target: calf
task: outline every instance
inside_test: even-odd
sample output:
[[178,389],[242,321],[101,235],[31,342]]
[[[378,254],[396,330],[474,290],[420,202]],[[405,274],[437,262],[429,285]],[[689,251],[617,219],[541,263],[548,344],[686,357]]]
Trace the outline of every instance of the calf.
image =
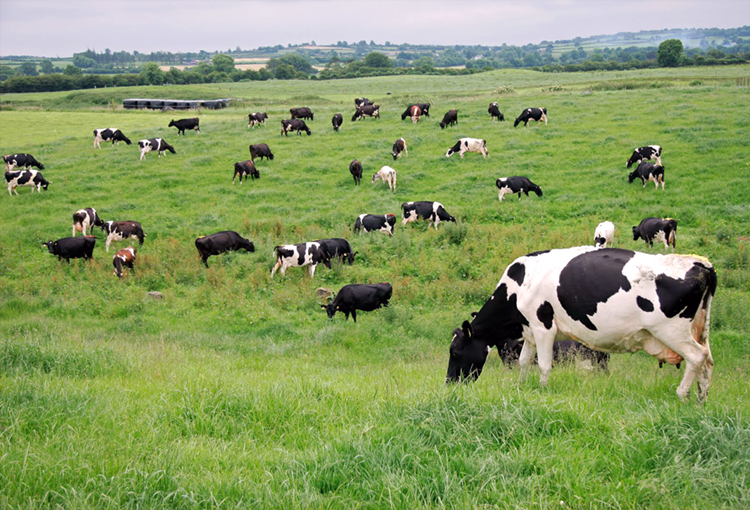
[[274,156],[270,149],[268,145],[264,143],[249,145],[249,150],[251,155],[251,159],[253,162],[255,158],[259,158],[262,160],[264,157],[268,159],[273,160]]
[[657,145],[651,145],[643,147],[636,148],[630,158],[626,162],[626,168],[630,168],[634,164],[639,164],[645,160],[656,160],[657,165],[662,165],[661,157],[662,147]]
[[324,258],[329,262],[335,258],[339,259],[342,263],[347,262],[351,266],[358,252],[353,252],[349,242],[342,238],[333,238],[329,239],[322,239],[314,241],[315,242],[320,243]]
[[353,229],[355,233],[359,231],[360,235],[363,231],[366,233],[373,231],[380,231],[392,237],[396,222],[396,214],[377,215],[367,214],[362,214],[358,216]]
[[157,151],[159,158],[162,154],[166,155],[166,151],[176,154],[174,147],[170,145],[164,140],[160,138],[156,138],[154,139],[143,139],[138,142],[140,149],[140,160],[143,160],[148,152]]
[[178,137],[180,134],[185,135],[185,130],[194,130],[198,133],[200,133],[199,124],[199,117],[194,117],[196,118],[182,119],[176,121],[172,119],[168,126],[169,127],[176,127],[178,130]]
[[131,221],[106,221],[101,227],[107,236],[105,248],[106,248],[107,253],[111,242],[129,239],[138,240],[140,245],[143,245],[145,235],[139,222]]
[[[560,340],[553,343],[553,362],[563,363],[572,361],[577,357],[590,360],[594,364],[603,370],[607,372],[609,359],[609,354],[604,352],[594,350],[589,348],[584,345],[572,340]],[[511,340],[497,345],[498,354],[503,363],[510,366],[517,364],[524,344],[524,340]],[[479,314],[473,311],[472,316],[475,317]]]
[[423,201],[418,202],[409,202],[401,204],[403,212],[403,218],[402,225],[421,219],[426,220],[434,225],[436,231],[439,221],[445,221],[456,222],[455,217],[449,215],[441,203],[437,202]]
[[73,215],[72,236],[75,236],[76,231],[82,232],[85,237],[87,234],[87,230],[96,226],[101,228],[103,226],[103,222],[99,217],[95,209],[91,208],[77,210]]
[[343,122],[343,116],[339,113],[337,113],[333,115],[332,120],[332,124],[334,131],[339,131],[339,129]]
[[5,177],[8,187],[8,191],[11,196],[14,191],[16,195],[18,195],[17,186],[28,186],[32,187],[32,194],[35,187],[39,193],[42,188],[46,191],[51,182],[45,180],[41,173],[37,170],[31,169],[27,170],[9,171],[5,172]]
[[261,124],[265,127],[265,121],[268,117],[267,113],[263,112],[259,112],[255,113],[248,114],[248,128],[253,128],[257,125]]
[[659,164],[655,165],[646,161],[642,161],[638,166],[635,171],[629,174],[628,182],[631,183],[638,178],[642,180],[643,187],[645,187],[647,182],[652,181],[655,185],[655,189],[658,189],[660,183],[664,191],[664,167]]
[[663,219],[655,217],[650,217],[642,220],[638,226],[632,226],[634,242],[641,238],[647,244],[653,248],[653,240],[664,242],[665,250],[671,245],[673,250],[676,246],[676,233],[677,223],[675,219],[671,218],[667,218]]
[[544,121],[545,125],[547,125],[547,108],[526,108],[521,114],[514,122],[514,127],[516,127],[519,123],[523,122],[525,127],[527,127],[529,121],[534,121],[539,122]]
[[401,156],[402,152],[408,156],[408,152],[407,147],[404,139],[400,138],[394,142],[393,146],[392,155],[394,161]]
[[371,116],[369,117],[379,118],[379,105],[370,104],[358,107],[357,108],[351,120],[353,122],[359,119],[363,119],[365,116]]
[[400,118],[403,120],[408,116],[412,116],[412,107],[417,106],[421,110],[421,114],[429,118],[429,113],[430,103],[421,103],[417,104],[410,104]]
[[136,249],[132,247],[128,247],[118,251],[113,258],[113,265],[115,269],[112,273],[121,278],[123,274],[122,271],[123,266],[126,267],[132,271],[134,268],[134,264],[136,256]]
[[237,233],[233,231],[224,231],[200,237],[195,240],[195,245],[204,264],[208,269],[207,259],[211,256],[218,255],[227,251],[235,251],[243,249],[251,253],[255,251],[254,243],[242,237]]
[[14,167],[29,169],[34,166],[39,170],[44,170],[44,166],[33,157],[32,155],[24,153],[15,154],[5,155],[3,159],[6,165],[6,171],[11,171]]
[[347,321],[350,313],[356,324],[356,310],[369,311],[388,306],[388,302],[392,295],[392,286],[388,283],[380,283],[378,284],[354,284],[346,285],[340,289],[333,302],[327,305],[321,305],[321,308],[325,309],[329,318],[332,319],[337,311],[344,313]]
[[65,260],[69,263],[70,258],[82,258],[86,260],[91,259],[95,245],[96,239],[92,236],[87,236],[83,237],[76,237],[62,238],[55,241],[51,241],[41,244],[47,247],[49,252],[54,255],[60,260]]
[[391,191],[395,191],[396,187],[397,174],[395,170],[388,166],[383,166],[377,173],[373,174],[372,181],[373,184],[382,179],[383,181],[387,183]]
[[360,185],[361,180],[363,173],[363,169],[361,164],[356,158],[350,163],[349,170],[353,177],[356,186]]
[[321,244],[317,242],[308,242],[294,245],[280,245],[275,247],[277,262],[272,269],[271,275],[272,279],[276,271],[281,268],[282,277],[288,267],[300,267],[309,266],[309,274],[312,279],[316,267],[319,263],[323,263],[326,267],[331,268],[330,261],[326,259],[325,253],[322,249]]
[[457,116],[457,110],[449,110],[444,116],[440,124],[441,129],[443,129],[447,126],[451,126],[458,123]]
[[126,137],[119,129],[115,128],[94,129],[94,146],[101,149],[100,144],[103,141],[107,142],[111,141],[113,145],[117,142],[118,146],[120,141],[124,141],[128,145],[132,144],[131,140]]
[[486,142],[484,139],[468,138],[461,138],[457,143],[446,152],[446,157],[451,157],[454,153],[458,153],[463,160],[464,153],[469,152],[474,152],[481,153],[485,159],[488,155],[488,152],[486,148]]
[[497,101],[489,104],[488,112],[492,120],[504,121],[504,115],[500,112]]
[[367,98],[362,97],[360,98],[355,98],[354,102],[356,107],[359,107],[374,104]]
[[499,200],[502,201],[505,194],[512,194],[517,193],[520,200],[522,192],[527,196],[528,196],[529,191],[535,192],[540,198],[543,194],[541,187],[537,186],[526,177],[520,176],[512,176],[514,177],[500,178],[496,179],[496,185],[499,190]]
[[416,105],[413,105],[410,110],[410,112],[411,118],[413,123],[417,123],[422,115],[422,111],[420,107]]
[[612,247],[615,228],[614,224],[610,221],[600,222],[596,228],[594,236],[595,245],[597,248]]
[[243,176],[246,181],[248,174],[252,180],[261,178],[259,173],[252,160],[248,160],[244,161],[235,163],[234,168],[234,173],[232,183],[234,185],[236,177],[239,175],[239,181],[241,185],[243,181]]
[[311,135],[311,131],[303,120],[295,119],[289,120],[282,120],[281,123],[282,127],[281,134],[288,136],[288,131],[296,131],[298,135],[301,135],[302,130],[306,132],[308,136]]
[[314,120],[314,115],[310,108],[304,107],[299,108],[290,108],[291,119],[305,119]]

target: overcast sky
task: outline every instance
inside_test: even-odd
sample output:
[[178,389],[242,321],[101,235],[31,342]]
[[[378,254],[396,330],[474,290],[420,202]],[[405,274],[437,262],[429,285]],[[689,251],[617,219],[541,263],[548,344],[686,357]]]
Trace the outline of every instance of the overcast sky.
[[500,45],[504,43],[516,45],[618,32],[671,28],[730,28],[750,24],[750,0],[366,0],[202,0],[96,0],[0,0],[0,55],[68,56],[89,49],[100,52],[107,48],[113,51],[208,51],[303,43],[313,41],[319,44],[365,41],[422,44]]

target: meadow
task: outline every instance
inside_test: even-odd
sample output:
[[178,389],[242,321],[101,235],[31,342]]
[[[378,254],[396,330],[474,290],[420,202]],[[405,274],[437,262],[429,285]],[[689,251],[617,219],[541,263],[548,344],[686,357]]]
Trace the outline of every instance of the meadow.
[[[5,95],[0,106],[0,151],[31,153],[44,164],[49,191],[0,197],[0,506],[14,508],[736,508],[750,507],[750,251],[750,90],[735,86],[735,78],[750,75],[750,66],[564,74],[506,70],[461,77],[413,76],[331,81],[283,81]],[[654,253],[664,250],[632,241],[631,227],[649,215],[677,218],[677,252],[706,255],[717,268],[719,284],[712,308],[711,343],[716,365],[706,405],[679,401],[674,393],[683,373],[642,353],[612,355],[609,372],[591,371],[582,363],[554,367],[547,387],[540,386],[536,374],[519,386],[517,367],[504,367],[493,352],[480,379],[471,385],[444,385],[451,332],[489,297],[506,266],[516,257],[537,250],[592,244],[595,226],[606,219],[616,223],[615,246]],[[94,206],[104,220],[140,220],[147,236],[132,273],[118,281],[101,239],[91,261],[58,262],[40,243],[70,235],[74,210]],[[319,267],[312,279],[301,268],[270,278],[274,245],[343,236],[359,252],[353,266]],[[359,314],[358,322],[327,318],[315,289],[389,281],[395,290],[389,308]],[[117,106],[125,97],[235,98],[234,106],[221,111],[177,112],[126,111]],[[628,183],[625,162],[635,146],[662,144],[666,191]],[[140,161],[136,144],[93,148],[93,128],[118,127],[133,140],[163,136],[178,152]],[[254,242],[257,250],[213,256],[204,268],[193,245],[196,236],[232,229]],[[424,223],[401,226],[399,205],[410,200],[439,200],[458,221],[429,230]],[[234,162],[249,159],[248,144],[268,142],[276,159],[257,162],[260,180],[231,185]],[[524,174],[544,189],[544,196],[497,199],[496,177]],[[399,215],[395,236],[352,234],[353,222],[360,213]],[[280,136],[279,122],[295,106],[312,107],[311,136]],[[461,136],[485,138],[490,156],[445,157],[445,151]],[[547,107],[550,125],[513,128],[513,119],[528,106]],[[381,105],[381,118],[350,123],[354,98],[364,96]],[[415,124],[399,119],[407,103],[432,101],[431,116]],[[178,137],[169,120],[199,115],[202,133]],[[396,192],[369,179],[384,164],[399,171]],[[347,166],[356,156],[366,171],[361,186],[355,188]],[[247,129],[247,112],[268,111],[267,127]],[[409,154],[394,163],[389,151],[396,138],[406,138]],[[453,107],[459,111],[459,126],[439,129],[442,114]],[[490,122],[486,109],[497,100],[507,122]],[[342,131],[334,133],[329,120],[336,111],[345,115]]]

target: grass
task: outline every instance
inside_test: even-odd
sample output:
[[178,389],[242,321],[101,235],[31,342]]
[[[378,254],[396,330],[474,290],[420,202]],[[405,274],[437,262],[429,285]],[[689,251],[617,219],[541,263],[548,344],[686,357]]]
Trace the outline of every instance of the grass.
[[[0,198],[0,506],[19,508],[60,507],[447,508],[489,507],[740,508],[749,506],[750,408],[748,404],[750,275],[750,188],[747,183],[750,113],[735,106],[748,103],[748,90],[733,86],[733,76],[747,75],[747,67],[547,75],[509,70],[464,77],[394,77],[328,82],[276,82],[88,91],[73,102],[69,92],[3,96],[10,109],[0,112],[1,152],[30,152],[46,165],[47,192]],[[616,223],[616,246],[660,253],[631,240],[630,226],[651,215],[677,218],[679,251],[709,256],[719,271],[719,286],[713,308],[711,342],[717,366],[706,406],[678,402],[674,392],[683,371],[659,365],[645,354],[614,355],[609,373],[590,372],[580,366],[555,367],[546,388],[534,377],[518,386],[518,372],[492,356],[481,378],[471,386],[444,386],[450,332],[486,301],[505,267],[516,257],[535,250],[591,243],[595,226],[606,218]],[[140,220],[147,235],[133,272],[118,282],[101,240],[90,262],[59,263],[38,243],[70,235],[73,211],[94,206],[105,220]],[[162,97],[238,97],[243,107],[200,112],[202,133],[178,137],[167,125],[173,114],[111,110],[98,106],[113,98],[152,95]],[[318,268],[312,281],[302,269],[269,279],[273,245],[345,236],[359,254],[353,267]],[[395,291],[390,308],[360,315],[359,323],[327,319],[315,296],[315,288],[390,281]],[[400,202],[438,199],[459,221],[434,231],[421,224],[396,227],[395,237],[351,234],[358,213],[399,213]],[[634,147],[654,143],[664,146],[666,192],[628,184],[624,163]],[[93,128],[117,126],[132,139],[161,136],[175,146],[178,154],[139,161],[136,146],[92,147]],[[198,236],[230,228],[254,241],[257,252],[221,254],[203,268],[192,241]],[[262,179],[232,187],[233,162],[248,159],[248,144],[268,142],[276,159],[257,163]],[[544,188],[544,197],[497,200],[496,177],[525,174]],[[312,136],[279,136],[279,125],[291,106],[313,107]],[[491,157],[444,158],[445,151],[461,136],[485,137]],[[547,106],[550,125],[513,129],[511,120],[526,106]],[[381,105],[381,119],[348,123],[354,97],[365,95]],[[432,116],[415,125],[399,119],[406,102],[433,99]],[[386,163],[400,172],[396,193],[366,179]],[[271,115],[266,128],[246,129],[246,113],[262,109]],[[356,156],[366,168],[362,186],[354,188],[347,166]],[[392,142],[403,135],[410,154],[394,163],[390,155]],[[437,124],[445,110],[459,110],[459,126],[440,130]],[[494,100],[511,122],[491,123],[485,109]],[[335,111],[345,115],[343,130],[334,134],[329,121]],[[516,92],[498,96],[492,92],[505,85]],[[553,84],[564,90],[541,92]]]

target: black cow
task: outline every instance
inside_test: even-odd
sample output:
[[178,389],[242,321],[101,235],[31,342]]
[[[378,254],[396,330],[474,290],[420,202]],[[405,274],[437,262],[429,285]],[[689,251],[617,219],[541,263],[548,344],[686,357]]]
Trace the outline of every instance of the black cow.
[[35,159],[32,155],[24,153],[15,154],[5,155],[3,159],[6,165],[6,171],[10,171],[15,167],[27,169],[34,167],[40,170],[44,169],[43,165]]
[[60,261],[64,259],[69,263],[70,258],[82,258],[86,260],[91,259],[95,245],[96,239],[92,236],[86,236],[84,237],[76,237],[62,238],[55,241],[50,241],[46,243],[42,243],[42,246],[46,246],[51,254],[56,255]]
[[14,191],[16,195],[18,195],[17,186],[32,186],[32,192],[35,187],[39,193],[42,188],[46,191],[50,183],[52,182],[46,181],[39,170],[32,169],[28,170],[9,171],[5,172],[5,177],[8,187],[8,191],[11,196]]
[[148,152],[157,151],[159,158],[162,154],[166,155],[166,151],[169,151],[174,154],[176,153],[175,149],[164,140],[160,138],[153,139],[144,139],[139,141],[138,143],[141,150],[140,156],[140,160],[143,160]]
[[106,243],[105,247],[107,252],[112,241],[119,241],[127,239],[131,239],[138,240],[140,245],[143,245],[145,235],[139,222],[131,221],[107,221],[100,227],[107,235]]
[[363,214],[359,215],[353,228],[354,232],[360,232],[364,231],[366,233],[373,231],[380,231],[392,236],[396,222],[396,214],[390,214],[382,215]]
[[358,252],[353,252],[349,242],[342,238],[332,238],[330,239],[323,239],[314,241],[314,242],[320,243],[324,256],[329,262],[333,259],[336,258],[340,259],[342,263],[347,262],[351,266]]
[[261,178],[259,173],[252,160],[247,160],[245,161],[235,163],[234,168],[234,173],[232,183],[233,185],[237,176],[239,175],[239,181],[241,185],[244,177],[246,181],[248,174],[252,180]]
[[544,121],[545,125],[547,125],[547,108],[526,108],[521,114],[514,122],[514,127],[516,127],[519,123],[523,122],[525,127],[527,128],[528,122],[532,120],[538,122]]
[[263,112],[258,112],[256,113],[252,113],[248,115],[248,128],[252,127],[253,129],[256,125],[263,124],[265,127],[265,121],[268,117],[267,113]]
[[296,131],[299,137],[304,130],[308,135],[311,135],[311,131],[303,120],[295,119],[289,120],[282,120],[281,123],[282,127],[281,134],[288,136],[288,131]]
[[355,185],[359,185],[363,174],[363,168],[360,162],[356,159],[350,163],[349,169],[354,179]]
[[404,139],[400,138],[394,142],[392,150],[392,154],[394,162],[402,153],[408,155],[407,147]]
[[314,115],[310,108],[304,107],[298,108],[290,108],[291,119],[305,119],[314,120]]
[[379,105],[369,104],[357,108],[351,120],[355,121],[359,119],[363,119],[366,115],[367,116],[379,118]]
[[630,168],[634,164],[638,164],[645,160],[656,160],[658,165],[663,165],[660,157],[662,152],[662,147],[657,145],[651,145],[634,149],[633,153],[626,163],[626,168]]
[[87,230],[91,227],[96,226],[101,228],[103,226],[103,222],[98,215],[95,209],[91,208],[77,210],[73,215],[72,236],[75,236],[76,231],[82,232],[84,236],[87,235]]
[[333,302],[327,305],[321,305],[321,308],[325,309],[329,318],[332,319],[337,311],[344,313],[347,321],[350,313],[355,323],[356,321],[356,310],[369,311],[388,306],[388,302],[392,295],[392,286],[388,283],[381,283],[377,284],[354,284],[346,285],[340,289]]
[[251,253],[255,251],[254,244],[233,231],[224,231],[200,237],[195,240],[195,245],[205,266],[208,267],[207,261],[210,256],[214,255],[218,255],[227,251],[235,251],[240,249],[244,249]]
[[488,108],[488,112],[492,120],[504,121],[504,115],[500,112],[499,107],[497,102],[492,102]]
[[356,107],[359,107],[374,104],[367,98],[362,97],[360,98],[355,98],[354,102]]
[[409,105],[401,117],[403,121],[407,117],[412,117],[412,106],[418,106],[421,111],[421,115],[429,117],[429,113],[430,103],[422,103],[420,104],[413,104]]
[[113,272],[117,277],[122,277],[122,268],[126,267],[132,271],[134,268],[134,264],[136,256],[136,249],[132,247],[128,247],[118,251],[116,255],[113,258],[113,265],[115,269]]
[[403,211],[403,217],[402,225],[421,219],[426,220],[434,225],[436,231],[439,221],[445,221],[456,222],[456,218],[447,213],[447,212],[442,204],[438,202],[425,201],[409,202],[400,204]]
[[332,124],[334,131],[338,131],[343,122],[343,118],[342,114],[338,113],[337,113],[333,115],[332,120]]
[[132,144],[131,140],[126,137],[119,129],[115,128],[94,129],[94,146],[101,149],[100,144],[103,141],[107,142],[111,141],[113,145],[117,142],[118,146],[120,141],[124,141],[128,145]]
[[269,146],[264,143],[249,145],[249,150],[251,155],[251,159],[253,162],[255,158],[259,158],[262,160],[264,157],[268,159],[273,160],[275,156],[271,152]]
[[519,200],[523,192],[527,197],[530,191],[535,192],[539,197],[543,196],[541,187],[537,186],[526,177],[522,176],[511,176],[513,177],[501,178],[496,179],[496,185],[499,190],[499,200],[502,201],[505,194],[511,194],[518,193]]
[[671,218],[667,218],[663,219],[655,217],[650,217],[642,220],[638,226],[632,226],[634,242],[641,238],[650,246],[653,247],[653,240],[663,241],[666,249],[671,245],[673,249],[676,247],[676,233],[677,223],[675,219]]
[[172,119],[168,126],[169,127],[176,127],[178,130],[178,135],[185,135],[185,130],[194,130],[198,133],[200,133],[199,124],[199,117],[194,117],[196,118],[182,119],[176,121]]
[[656,165],[646,161],[642,161],[638,166],[635,171],[629,174],[628,182],[631,183],[637,178],[641,179],[644,188],[649,180],[655,183],[655,189],[658,189],[660,183],[664,191],[664,167],[657,164]]
[[457,110],[449,110],[444,116],[440,124],[441,129],[443,129],[447,126],[451,126],[458,123],[457,116]]

